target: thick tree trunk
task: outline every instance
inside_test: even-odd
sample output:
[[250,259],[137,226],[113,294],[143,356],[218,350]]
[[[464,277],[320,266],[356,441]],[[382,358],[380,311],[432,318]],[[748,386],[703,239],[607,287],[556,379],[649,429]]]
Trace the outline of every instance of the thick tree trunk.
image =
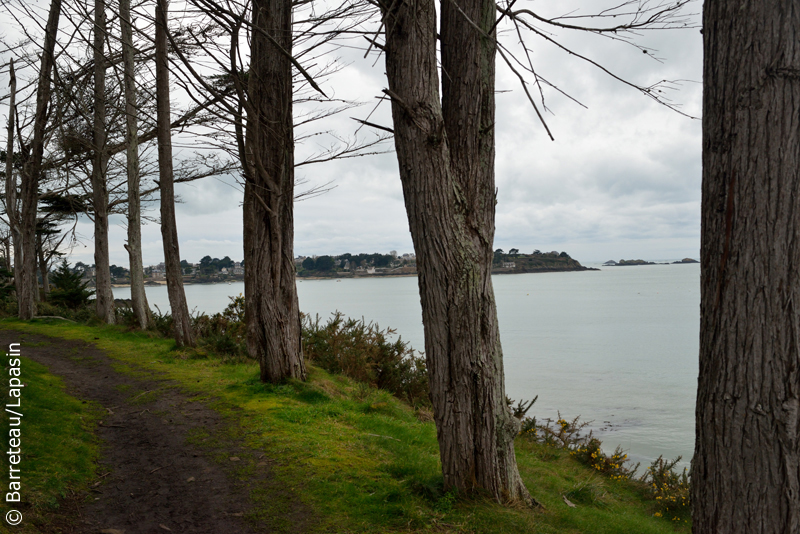
[[292,77],[290,60],[275,47],[261,31],[271,35],[285,52],[291,52],[291,0],[254,0],[253,5],[253,27],[260,29],[252,34],[251,62],[248,91],[249,105],[246,125],[244,223],[245,291],[248,353],[259,361],[262,381],[276,382],[289,378],[305,379],[306,373],[300,340],[301,330],[293,257],[294,146],[292,110]]
[[771,0],[734,3],[708,0],[704,8],[704,73],[700,368],[696,417],[696,443],[692,475],[693,531],[697,534],[800,534],[800,277],[800,60],[800,11],[795,0]]
[[136,95],[134,61],[135,52],[133,43],[130,8],[130,0],[120,0],[119,5],[123,51],[124,84],[126,105],[127,159],[128,211],[128,241],[126,248],[129,254],[132,306],[137,323],[141,329],[146,329],[152,321],[152,315],[147,302],[144,283],[141,234],[140,181],[140,174],[138,150],[138,111],[136,103]]
[[61,0],[51,0],[50,8],[45,33],[45,38],[37,89],[36,112],[34,117],[33,138],[30,147],[30,154],[24,170],[21,188],[22,211],[21,216],[22,254],[22,284],[17,290],[20,320],[32,319],[36,314],[36,305],[38,290],[36,271],[36,225],[38,202],[38,189],[44,151],[45,130],[47,121],[47,113],[51,92],[51,82],[50,78],[54,62],[54,51],[60,15]]
[[167,51],[167,22],[168,4],[167,0],[157,0],[155,16],[156,77],[159,179],[161,214],[161,228],[165,259],[167,287],[173,321],[175,339],[178,346],[190,346],[194,345],[191,327],[191,322],[183,285],[175,210],[174,185],[170,123],[169,70]]
[[[17,183],[13,172],[16,101],[16,81],[13,57],[9,65],[9,114],[7,134],[7,146],[5,197],[6,210],[9,222],[11,236],[14,252],[14,260],[13,267],[15,288],[22,288],[22,276],[23,271],[22,258],[22,237],[17,202]],[[9,254],[7,255],[7,269],[12,270]]]
[[436,52],[436,14],[433,0],[407,0],[383,4],[386,23],[386,66],[392,104],[396,147],[409,222],[417,259],[430,384],[445,486],[462,491],[485,490],[500,502],[533,502],[518,473],[513,444],[520,426],[506,405],[502,356],[491,277],[492,248],[494,232],[494,41],[477,33],[470,20],[488,32],[494,22],[494,3],[486,0],[459,0],[460,10],[444,2],[441,31],[442,65],[446,73],[441,104],[439,100]]
[[96,270],[96,312],[99,318],[112,325],[115,321],[114,301],[111,284],[108,236],[108,209],[107,172],[109,159],[106,148],[106,102],[105,98],[106,60],[104,49],[106,33],[105,0],[95,0],[94,37],[94,102],[93,125],[93,145],[94,151],[92,175],[92,189],[94,213],[94,234],[95,250],[94,255]]

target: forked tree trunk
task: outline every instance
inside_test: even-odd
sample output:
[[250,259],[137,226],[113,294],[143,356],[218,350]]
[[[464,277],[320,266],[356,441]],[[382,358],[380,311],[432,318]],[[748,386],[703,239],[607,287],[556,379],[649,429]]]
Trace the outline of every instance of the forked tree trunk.
[[171,310],[175,339],[178,347],[194,345],[191,327],[191,323],[183,285],[175,210],[174,185],[170,123],[169,70],[167,51],[167,22],[168,4],[167,0],[157,0],[155,14],[156,80],[158,145],[159,180],[161,215],[161,229],[165,260],[167,287]]
[[30,147],[30,154],[23,173],[21,188],[22,211],[21,215],[22,257],[22,284],[17,290],[20,319],[26,320],[35,317],[38,291],[36,271],[36,224],[38,204],[38,187],[42,169],[47,113],[51,92],[51,82],[50,78],[54,62],[54,52],[60,14],[61,0],[52,0],[50,6],[37,88],[36,109],[34,118],[33,137]]
[[292,77],[290,59],[276,48],[262,32],[271,35],[285,52],[291,52],[291,0],[253,0],[253,25],[248,92],[249,105],[246,125],[244,219],[245,293],[248,353],[259,361],[262,381],[276,382],[289,378],[305,379],[306,373],[300,340],[301,330],[293,257],[294,146],[292,110]]
[[100,319],[111,325],[115,322],[114,302],[111,283],[108,235],[108,207],[107,172],[109,159],[106,147],[106,102],[105,98],[106,60],[104,49],[106,33],[105,0],[95,0],[94,35],[94,101],[93,124],[93,145],[94,153],[92,169],[92,193],[94,213],[94,236],[95,250],[94,255],[96,270],[96,313]]
[[141,329],[146,329],[152,321],[152,315],[147,302],[144,283],[141,234],[140,179],[138,148],[138,109],[136,103],[136,97],[134,55],[130,7],[130,0],[119,0],[119,6],[123,52],[124,85],[126,106],[127,160],[128,211],[127,215],[128,225],[128,242],[126,246],[129,256],[132,306],[137,323]]
[[520,426],[506,405],[502,354],[491,277],[492,248],[494,233],[494,41],[482,37],[469,22],[474,20],[486,33],[494,26],[495,3],[488,0],[457,0],[469,20],[450,2],[444,2],[441,30],[442,66],[444,71],[443,98],[440,104],[436,44],[436,14],[433,0],[383,0],[386,34],[386,66],[392,104],[396,148],[409,223],[417,259],[430,387],[446,489],[486,491],[500,502],[533,502],[518,473],[513,443]]
[[696,443],[692,474],[693,530],[696,534],[800,534],[800,254],[800,24],[800,11],[795,0],[766,0],[762,2],[731,2],[707,0],[704,9],[703,189],[702,210],[700,367],[696,416]]
[[[13,267],[15,288],[22,288],[22,239],[17,202],[17,184],[14,174],[13,166],[14,156],[15,119],[16,111],[16,81],[13,57],[9,64],[9,113],[7,134],[5,198],[6,209],[14,252],[14,260]],[[10,256],[7,255],[7,269],[12,270]]]

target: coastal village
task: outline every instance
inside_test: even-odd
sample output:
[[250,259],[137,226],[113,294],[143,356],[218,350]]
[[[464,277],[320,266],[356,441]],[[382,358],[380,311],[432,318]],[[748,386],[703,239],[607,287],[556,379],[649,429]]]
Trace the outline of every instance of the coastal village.
[[[394,249],[387,254],[375,253],[299,256],[294,258],[298,279],[377,277],[388,276],[413,276],[417,274],[416,256],[413,252],[400,254]],[[506,251],[500,248],[493,252],[492,274],[512,274],[536,272],[551,272],[593,270],[583,266],[565,252],[543,252],[536,250],[529,254],[521,253],[516,247]],[[243,261],[236,261],[227,256],[221,259],[206,256],[196,263],[181,260],[184,284],[244,281],[245,266]],[[161,263],[144,267],[145,283],[149,285],[161,285],[166,283],[166,265]],[[130,283],[130,274],[127,268],[111,265],[112,285],[125,286]],[[71,271],[83,273],[83,279],[93,285],[95,266],[77,262]]]

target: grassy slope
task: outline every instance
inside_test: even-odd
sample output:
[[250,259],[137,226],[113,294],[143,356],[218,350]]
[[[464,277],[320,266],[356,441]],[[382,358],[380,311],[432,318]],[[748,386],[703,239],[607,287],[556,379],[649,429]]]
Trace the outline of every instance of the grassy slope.
[[[410,409],[386,393],[359,385],[343,377],[332,376],[312,366],[309,382],[276,386],[261,384],[254,364],[223,364],[215,359],[196,359],[197,353],[183,354],[173,350],[173,342],[112,327],[89,327],[56,321],[23,322],[4,320],[0,327],[92,342],[119,362],[120,371],[135,373],[143,367],[180,383],[186,391],[197,393],[232,422],[227,436],[214,436],[198,432],[190,438],[226,462],[225,442],[242,441],[277,461],[273,468],[279,484],[289,486],[317,512],[316,530],[330,532],[417,532],[666,533],[685,528],[655,517],[628,484],[608,480],[559,451],[522,440],[517,441],[517,456],[522,476],[535,498],[545,505],[545,511],[504,508],[484,499],[459,500],[442,492],[434,424],[419,422]],[[250,518],[278,531],[291,529],[279,520],[286,504],[271,497],[268,486],[253,484],[250,493],[257,505]],[[57,486],[85,487],[93,472],[84,468],[78,477],[64,478],[59,466],[69,459],[62,455],[37,462],[59,472],[48,474]],[[94,458],[91,441],[80,426],[48,429],[54,437],[90,444],[85,452],[73,455]],[[246,480],[255,468],[246,462],[236,472]],[[576,506],[569,508],[561,498],[565,493]],[[51,406],[63,406],[63,402],[48,399]]]
[[[23,457],[21,465],[22,496],[26,502],[20,505],[5,502],[5,495],[8,490],[8,454],[2,454],[1,464],[3,485],[0,506],[0,517],[5,517],[7,510],[15,509],[23,513],[23,522],[14,532],[35,532],[34,525],[39,515],[56,511],[59,506],[59,500],[86,490],[89,482],[95,477],[95,463],[98,453],[98,445],[92,434],[100,415],[100,409],[97,405],[80,401],[66,394],[62,380],[48,373],[46,368],[33,361],[23,357],[21,361],[22,381],[25,385],[22,394],[20,411],[23,415],[21,427],[21,450]],[[1,450],[6,451],[8,447],[8,419],[4,417],[2,427],[3,442]],[[8,377],[8,359],[3,353],[4,377]],[[1,389],[4,399],[8,399],[7,382],[6,378]]]

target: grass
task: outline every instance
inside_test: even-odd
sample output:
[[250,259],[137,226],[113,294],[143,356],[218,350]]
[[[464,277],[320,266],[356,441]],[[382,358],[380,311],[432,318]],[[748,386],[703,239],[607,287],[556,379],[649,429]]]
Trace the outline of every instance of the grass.
[[[248,483],[255,506],[248,519],[278,532],[292,530],[281,516],[291,509],[293,498],[302,501],[314,511],[313,532],[355,532],[598,533],[655,533],[688,532],[688,525],[679,525],[653,515],[653,510],[636,487],[626,481],[613,481],[580,464],[565,451],[521,439],[516,442],[519,470],[532,495],[545,506],[542,511],[502,506],[482,497],[463,498],[443,492],[434,424],[418,420],[413,410],[384,391],[368,388],[342,376],[331,375],[311,365],[308,383],[292,382],[278,386],[260,383],[255,363],[224,363],[197,350],[178,351],[172,342],[146,333],[125,331],[117,327],[90,327],[57,321],[39,320],[28,322],[2,320],[0,327],[94,343],[116,361],[118,371],[139,375],[147,371],[177,382],[193,399],[204,400],[230,422],[223,436],[195,431],[189,438],[226,466],[232,465],[226,447],[235,442],[267,455],[275,481],[257,482],[258,459],[237,462],[231,473]],[[33,460],[50,470],[43,474],[43,484],[63,489],[49,492],[50,505],[64,488],[83,489],[94,474],[90,465],[70,475],[66,467],[80,456],[84,464],[91,464],[97,454],[85,423],[65,428],[48,426],[54,440],[70,439],[84,451]],[[36,411],[62,405],[58,388],[49,388]],[[92,408],[73,400],[79,412],[90,418]],[[287,489],[275,499],[274,486]],[[26,389],[26,401],[34,396]],[[41,379],[58,381],[43,374]],[[568,506],[563,497],[576,505]]]
[[[0,501],[0,517],[4,517],[9,510],[14,509],[22,513],[24,521],[14,532],[37,532],[35,525],[41,522],[46,514],[57,513],[64,499],[80,494],[88,489],[88,483],[95,478],[98,453],[98,444],[92,433],[101,414],[99,405],[78,400],[65,393],[62,379],[48,373],[46,368],[31,360],[23,357],[21,363],[22,381],[25,385],[21,398],[21,407],[16,410],[22,413],[20,450],[23,454],[20,462],[22,487],[20,492],[24,502],[18,505],[6,502],[5,495],[8,490],[9,454],[1,454],[0,467],[3,471],[3,497]],[[9,446],[9,420],[4,416],[2,427],[4,437],[2,447],[4,453]],[[8,376],[8,358],[3,356],[4,376]],[[9,399],[7,390],[8,382],[4,379],[3,398]]]

